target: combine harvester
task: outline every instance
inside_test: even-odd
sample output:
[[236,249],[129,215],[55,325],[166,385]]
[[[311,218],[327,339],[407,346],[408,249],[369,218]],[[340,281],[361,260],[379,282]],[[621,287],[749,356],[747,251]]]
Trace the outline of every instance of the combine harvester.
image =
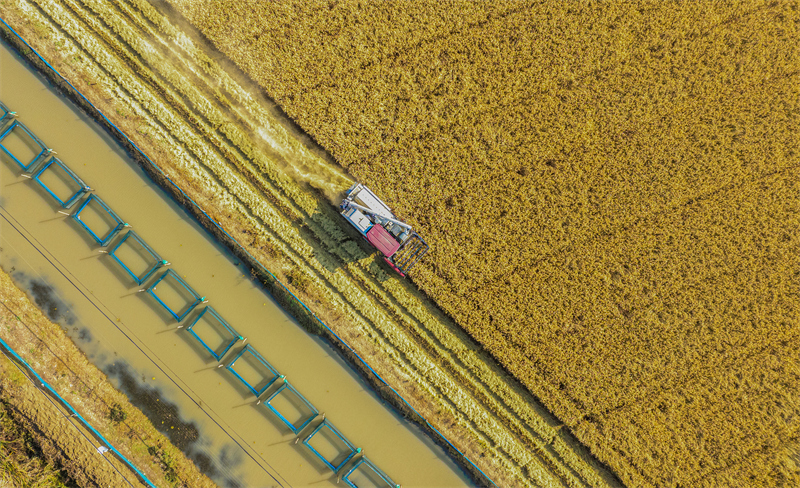
[[341,214],[365,237],[367,241],[382,253],[385,261],[404,278],[411,269],[429,250],[427,243],[413,230],[411,226],[397,219],[388,206],[375,195],[371,190],[359,183],[355,183],[348,191],[340,206]]

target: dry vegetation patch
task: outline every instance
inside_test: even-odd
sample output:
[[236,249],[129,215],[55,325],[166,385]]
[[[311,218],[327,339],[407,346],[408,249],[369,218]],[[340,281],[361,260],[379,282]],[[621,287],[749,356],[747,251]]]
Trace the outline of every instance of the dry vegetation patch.
[[580,4],[551,1],[509,4],[414,2],[172,2],[185,16],[258,83],[354,176],[372,187],[426,236],[435,249],[415,272],[413,280],[486,347],[628,484],[639,486],[790,485],[799,483],[797,414],[798,292],[798,182],[798,6],[796,1]]

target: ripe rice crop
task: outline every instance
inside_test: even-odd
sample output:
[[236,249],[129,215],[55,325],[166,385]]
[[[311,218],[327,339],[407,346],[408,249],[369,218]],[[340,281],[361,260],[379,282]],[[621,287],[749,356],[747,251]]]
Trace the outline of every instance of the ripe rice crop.
[[631,486],[798,485],[798,437],[798,348],[799,148],[798,2],[794,1],[575,4],[570,2],[390,2],[172,2],[186,17],[259,84],[350,173],[373,188],[432,243],[433,251],[415,270],[413,280],[552,410],[592,451]]

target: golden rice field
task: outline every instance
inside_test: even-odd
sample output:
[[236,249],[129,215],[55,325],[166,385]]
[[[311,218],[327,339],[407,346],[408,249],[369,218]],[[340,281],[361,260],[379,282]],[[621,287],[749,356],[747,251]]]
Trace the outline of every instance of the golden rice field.
[[508,369],[629,486],[795,486],[800,484],[798,366],[799,317],[800,181],[800,57],[797,46],[799,18],[797,1],[612,2],[600,5],[554,1],[477,2],[473,1],[324,2],[169,1],[266,91],[353,176],[371,186],[432,244],[433,251],[414,271],[413,280]]

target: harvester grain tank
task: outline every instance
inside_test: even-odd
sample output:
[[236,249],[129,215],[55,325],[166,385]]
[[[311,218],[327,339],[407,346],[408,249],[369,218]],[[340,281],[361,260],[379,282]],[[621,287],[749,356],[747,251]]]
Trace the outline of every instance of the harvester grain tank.
[[365,186],[356,182],[348,191],[340,205],[341,213],[349,223],[355,227],[369,243],[381,252],[386,262],[402,276],[405,276],[429,249],[427,243],[414,231],[410,225],[401,221],[392,213],[391,209],[370,190]]

